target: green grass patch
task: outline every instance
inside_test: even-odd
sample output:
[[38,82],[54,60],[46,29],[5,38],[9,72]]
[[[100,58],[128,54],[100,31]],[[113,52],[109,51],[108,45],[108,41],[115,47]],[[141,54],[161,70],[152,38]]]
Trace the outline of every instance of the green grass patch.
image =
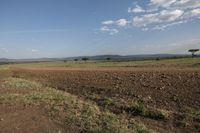
[[103,98],[105,99],[97,99],[95,100],[100,107],[103,107],[103,109],[107,109],[117,114],[125,113],[130,114],[134,116],[139,116],[152,119],[159,120],[163,120],[167,119],[167,114],[163,111],[156,109],[152,109],[148,108],[142,103],[136,103],[133,105],[132,105],[121,103],[118,101],[116,101],[112,99],[108,98]]
[[134,115],[138,115],[149,118],[157,120],[162,120],[166,119],[165,114],[163,112],[156,110],[151,110],[144,106],[144,104],[140,103],[137,104],[129,108],[127,108],[127,111],[129,111]]
[[5,88],[20,90],[21,88],[31,90],[30,92],[17,94],[15,92],[5,93],[0,94],[0,103],[12,104],[14,105],[17,103],[27,105],[44,105],[44,108],[48,109],[50,113],[55,116],[61,112],[65,115],[64,120],[66,125],[75,126],[81,127],[84,131],[96,133],[104,133],[114,132],[118,133],[131,132],[137,133],[144,132],[149,132],[145,126],[141,126],[141,124],[135,123],[130,123],[126,118],[113,114],[112,112],[100,110],[97,105],[88,101],[84,101],[68,93],[51,88],[42,86],[41,84],[34,82],[22,79],[14,78],[9,78],[4,82],[0,88],[7,89]]

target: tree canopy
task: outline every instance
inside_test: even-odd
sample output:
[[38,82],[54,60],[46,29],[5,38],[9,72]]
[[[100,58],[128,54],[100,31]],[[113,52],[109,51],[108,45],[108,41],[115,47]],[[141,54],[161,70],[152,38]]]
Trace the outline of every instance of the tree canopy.
[[198,52],[200,50],[198,49],[192,49],[188,50],[188,52]]
[[198,50],[200,49],[190,49],[187,51],[192,53],[192,57],[194,57],[196,52],[200,51]]

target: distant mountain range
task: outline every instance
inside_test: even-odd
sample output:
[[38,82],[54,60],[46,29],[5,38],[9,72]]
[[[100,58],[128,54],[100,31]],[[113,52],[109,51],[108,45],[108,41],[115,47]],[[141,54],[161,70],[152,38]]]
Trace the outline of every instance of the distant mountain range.
[[81,56],[75,57],[59,58],[44,58],[28,59],[14,59],[0,58],[0,62],[8,63],[11,62],[29,62],[46,61],[55,61],[68,60],[72,60],[76,59],[81,60],[83,58],[88,58],[90,60],[104,60],[108,59],[113,60],[146,60],[150,59],[165,58],[176,58],[187,57],[190,55],[180,54],[148,54],[144,55],[128,55],[124,56],[120,55],[104,55],[88,56]]
[[88,56],[83,56],[75,57],[63,58],[67,60],[79,59],[79,60],[83,58],[89,58],[91,60],[107,60],[105,59],[110,58],[112,60],[140,60],[149,59],[164,58],[180,57],[184,57],[189,55],[179,54],[149,54],[145,55],[128,55],[124,56],[120,55],[104,55]]

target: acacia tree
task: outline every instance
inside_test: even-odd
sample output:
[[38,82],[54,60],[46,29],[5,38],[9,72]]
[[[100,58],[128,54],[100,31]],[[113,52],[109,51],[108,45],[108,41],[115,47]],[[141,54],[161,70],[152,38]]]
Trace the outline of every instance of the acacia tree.
[[84,61],[86,61],[90,59],[86,57],[85,57],[81,59]]
[[198,49],[191,49],[187,51],[192,53],[192,58],[196,55],[194,54],[200,50]]
[[107,60],[111,60],[111,58],[109,57],[107,58],[105,59]]

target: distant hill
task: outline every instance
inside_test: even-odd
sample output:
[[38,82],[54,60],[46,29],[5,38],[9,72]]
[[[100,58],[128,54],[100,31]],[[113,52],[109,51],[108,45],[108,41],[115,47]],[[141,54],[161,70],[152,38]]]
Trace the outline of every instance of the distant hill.
[[28,59],[14,59],[0,58],[1,65],[3,61],[3,63],[10,63],[15,62],[13,63],[20,62],[32,62],[49,61],[55,61],[68,60],[72,60],[76,59],[81,60],[83,58],[89,58],[91,60],[107,60],[105,59],[110,58],[112,60],[145,60],[161,58],[176,58],[187,57],[190,55],[178,54],[148,54],[144,55],[128,55],[124,56],[120,55],[104,55],[88,56],[81,56],[75,57],[59,58],[44,58]]
[[79,60],[86,57],[87,58],[89,58],[91,60],[107,60],[105,59],[110,58],[112,60],[142,60],[149,59],[164,58],[168,58],[181,57],[185,57],[189,55],[172,54],[149,54],[145,55],[128,55],[124,56],[118,55],[104,55],[88,56],[83,56],[75,57],[63,58],[67,60],[79,59]]

